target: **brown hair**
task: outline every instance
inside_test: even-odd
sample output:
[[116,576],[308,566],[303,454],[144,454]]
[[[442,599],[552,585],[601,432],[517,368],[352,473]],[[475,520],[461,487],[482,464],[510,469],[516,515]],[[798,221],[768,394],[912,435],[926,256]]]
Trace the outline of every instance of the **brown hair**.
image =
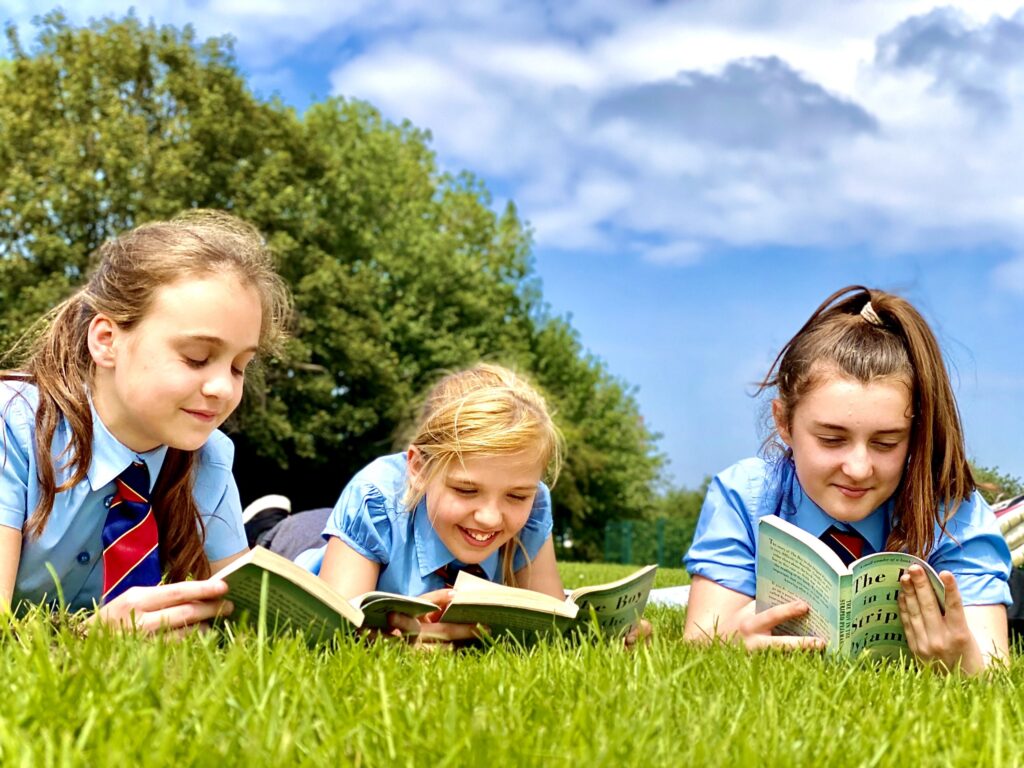
[[[939,344],[924,318],[907,300],[892,294],[860,286],[847,286],[828,297],[776,357],[766,377],[758,384],[758,393],[774,387],[786,419],[790,421],[802,398],[820,384],[822,376],[837,373],[865,384],[884,378],[902,379],[911,387],[912,424],[907,464],[895,496],[892,529],[885,547],[927,557],[934,545],[936,522],[944,532],[946,522],[962,500],[967,500],[976,487],[967,458],[959,413]],[[777,445],[774,432],[765,445]]]
[[[290,310],[290,296],[257,229],[233,216],[217,211],[197,210],[186,212],[170,221],[145,224],[103,245],[93,254],[94,268],[86,284],[37,322],[11,353],[20,358],[19,371],[5,374],[5,378],[25,378],[38,388],[35,452],[39,474],[40,498],[25,527],[26,535],[37,538],[46,526],[57,493],[70,489],[85,478],[92,459],[93,424],[87,391],[94,374],[94,364],[88,348],[88,328],[93,317],[102,312],[123,329],[131,329],[145,317],[159,288],[183,279],[230,273],[258,293],[263,310],[258,353],[266,355],[279,349]],[[161,565],[169,581],[208,577],[210,568],[204,549],[205,530],[192,492],[195,452],[169,448],[152,495],[152,505],[159,529]],[[57,486],[55,461],[51,456],[52,440],[62,418],[67,420],[72,435],[67,449],[55,460],[71,472],[69,480]]]
[[[534,451],[545,470],[546,479],[552,487],[560,471],[564,437],[554,423],[543,396],[525,377],[501,366],[482,363],[469,369],[444,376],[428,393],[409,445],[417,450],[422,458],[422,467],[414,483],[410,475],[403,501],[407,509],[413,509],[424,496],[426,487],[436,478],[444,476],[453,462],[462,462],[468,457],[504,456]],[[514,556],[522,546],[518,534],[502,548],[502,576],[504,583],[514,584]]]

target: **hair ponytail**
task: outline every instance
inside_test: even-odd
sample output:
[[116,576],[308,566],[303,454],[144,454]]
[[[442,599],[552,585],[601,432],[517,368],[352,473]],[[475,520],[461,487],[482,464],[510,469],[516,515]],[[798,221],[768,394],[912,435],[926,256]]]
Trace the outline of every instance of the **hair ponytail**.
[[[946,521],[976,488],[967,458],[959,413],[939,344],[923,316],[906,300],[896,295],[859,286],[848,286],[830,295],[778,354],[764,379],[758,385],[758,394],[773,388],[789,420],[803,397],[820,384],[820,377],[835,372],[865,384],[881,379],[903,379],[911,390],[911,431],[907,465],[895,494],[893,518],[887,548],[926,557],[935,544],[935,525],[944,531]],[[775,432],[766,440],[765,447],[778,446]]]

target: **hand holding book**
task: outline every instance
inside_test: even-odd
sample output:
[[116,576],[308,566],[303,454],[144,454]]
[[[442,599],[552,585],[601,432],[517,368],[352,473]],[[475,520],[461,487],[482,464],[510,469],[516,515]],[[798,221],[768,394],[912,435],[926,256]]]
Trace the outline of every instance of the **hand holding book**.
[[912,565],[900,579],[901,591],[898,603],[909,649],[918,658],[927,663],[935,663],[947,670],[958,668],[966,674],[976,674],[985,668],[987,654],[983,653],[968,625],[964,605],[954,576],[949,571],[942,571],[938,576],[945,590],[945,612],[939,604],[934,590],[925,572],[920,566]]

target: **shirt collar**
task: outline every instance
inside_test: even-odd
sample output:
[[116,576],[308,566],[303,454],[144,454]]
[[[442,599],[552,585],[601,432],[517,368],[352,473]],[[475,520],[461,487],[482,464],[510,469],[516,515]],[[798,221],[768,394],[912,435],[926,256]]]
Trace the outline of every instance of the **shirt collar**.
[[[438,536],[431,523],[427,511],[426,498],[423,497],[412,512],[414,535],[420,575],[425,580],[429,575],[451,563],[465,565],[455,558]],[[497,550],[480,564],[489,580],[494,581],[499,567],[499,554]]]
[[851,528],[861,535],[870,545],[875,553],[884,550],[889,531],[889,524],[893,503],[891,499],[875,510],[862,520],[854,522],[843,522],[835,520],[817,505],[803,490],[795,476],[791,492],[792,510],[787,517],[805,531],[819,538],[829,527],[835,525],[841,528]]
[[92,460],[87,475],[91,488],[94,492],[114,481],[133,461],[140,460],[146,464],[149,474],[151,491],[155,484],[167,452],[167,445],[162,445],[145,453],[136,453],[116,439],[109,431],[95,409],[90,398],[90,405],[93,423]]

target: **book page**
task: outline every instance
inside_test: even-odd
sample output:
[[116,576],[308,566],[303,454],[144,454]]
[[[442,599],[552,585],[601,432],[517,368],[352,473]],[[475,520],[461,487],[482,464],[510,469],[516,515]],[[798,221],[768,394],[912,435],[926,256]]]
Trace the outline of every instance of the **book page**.
[[579,608],[577,623],[581,625],[589,625],[595,619],[598,627],[604,634],[625,634],[637,624],[642,616],[656,575],[657,566],[647,566],[632,575],[607,585],[580,588],[571,593],[571,599],[575,601]]
[[492,635],[510,634],[525,642],[530,642],[540,635],[553,633],[560,634],[571,627],[579,609],[573,604],[538,592],[496,584],[463,571],[456,578],[452,600],[439,620],[444,622],[488,625]]
[[494,636],[510,634],[524,641],[535,639],[537,635],[552,634],[562,634],[573,625],[573,619],[548,612],[505,606],[481,604],[456,604],[452,603],[441,617],[442,622],[477,624],[486,625]]
[[935,589],[940,605],[944,606],[944,589],[935,572],[926,562],[909,554],[893,552],[884,552],[868,556],[853,563],[851,641],[851,653],[855,655],[867,650],[874,656],[893,657],[908,653],[905,633],[899,615],[897,601],[900,591],[899,580],[906,568],[915,563],[923,566]]
[[[831,647],[838,648],[839,638],[841,577],[819,554],[815,548],[789,534],[776,518],[771,525],[762,521],[758,527],[756,591],[756,608],[757,612],[798,599],[804,600],[810,607],[810,611],[802,617],[785,622],[776,627],[773,635],[812,636],[826,639]],[[789,528],[796,527],[786,523]]]
[[385,592],[373,591],[357,596],[351,600],[352,604],[360,608],[363,613],[363,627],[379,629],[388,629],[387,615],[392,612],[399,613],[413,617],[419,617],[437,610],[438,606],[426,600]]
[[[324,639],[337,631],[351,631],[356,625],[352,621],[287,579],[249,563],[222,578],[229,584],[228,598],[236,605],[231,620],[248,620],[254,624],[259,618],[262,581],[265,576],[268,584],[266,609],[267,631],[273,634],[291,629],[307,633],[314,639]],[[361,612],[353,608],[353,617],[359,622],[362,618]]]

